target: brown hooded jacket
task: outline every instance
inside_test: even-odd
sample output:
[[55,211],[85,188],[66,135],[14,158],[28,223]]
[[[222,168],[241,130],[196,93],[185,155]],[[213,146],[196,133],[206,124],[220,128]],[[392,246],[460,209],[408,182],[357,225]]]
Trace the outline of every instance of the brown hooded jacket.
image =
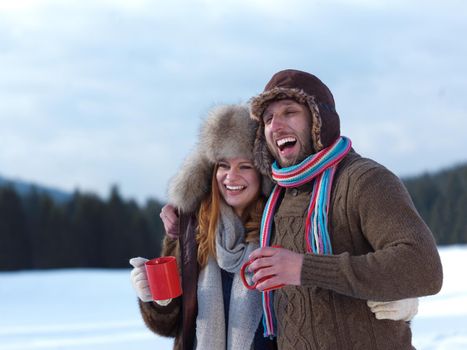
[[[271,245],[278,245],[304,255],[300,286],[287,286],[274,292],[274,305],[279,349],[341,349],[412,349],[410,324],[403,321],[377,320],[366,304],[366,300],[387,301],[435,294],[440,290],[442,282],[442,268],[433,235],[416,210],[406,189],[397,177],[381,165],[369,159],[362,158],[353,150],[339,163],[332,186],[328,224],[334,255],[318,255],[306,252],[305,232],[305,221],[312,190],[311,182],[296,188],[285,188],[283,197],[274,216],[274,225]],[[340,136],[339,119],[331,92],[319,79],[308,73],[287,69],[276,74],[266,86],[265,91],[251,100],[251,117],[261,122],[255,145],[255,161],[263,171],[269,170],[272,159],[267,149],[262,122],[262,113],[270,102],[280,99],[292,99],[309,107],[312,115],[311,135],[315,152],[327,147]]]

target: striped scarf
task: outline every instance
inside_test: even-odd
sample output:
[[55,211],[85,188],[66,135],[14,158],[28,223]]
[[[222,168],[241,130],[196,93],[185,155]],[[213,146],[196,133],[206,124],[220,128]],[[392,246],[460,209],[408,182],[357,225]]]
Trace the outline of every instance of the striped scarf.
[[[312,194],[307,214],[305,228],[305,239],[308,253],[331,255],[332,249],[327,225],[330,197],[333,178],[338,164],[351,149],[351,140],[345,137],[339,137],[332,145],[309,157],[299,164],[289,167],[280,169],[275,161],[272,167],[272,177],[277,182],[266,204],[263,214],[260,231],[260,241],[261,247],[270,246],[273,219],[277,203],[283,188],[297,187],[314,180]],[[273,309],[273,291],[262,292],[264,336],[275,337],[276,321]]]

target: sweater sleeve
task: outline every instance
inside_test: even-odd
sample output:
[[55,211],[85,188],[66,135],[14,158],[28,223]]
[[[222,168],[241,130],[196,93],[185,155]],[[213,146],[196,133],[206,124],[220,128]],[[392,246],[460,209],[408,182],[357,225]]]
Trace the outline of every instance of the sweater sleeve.
[[[154,302],[143,302],[139,300],[139,306],[141,314],[146,325],[149,329],[158,334],[164,336],[175,337],[180,332],[181,322],[181,296],[174,299],[166,306],[161,306]],[[176,256],[177,260],[179,260],[179,245],[178,240],[174,240],[166,236],[164,239],[162,251],[162,256]],[[180,261],[178,261],[178,266],[180,266]]]
[[356,255],[346,252],[335,255],[324,255],[306,254],[302,268],[302,286],[317,286],[335,291],[341,294],[358,298],[385,301],[436,294],[442,287],[442,266],[433,235],[416,210],[408,193],[401,181],[393,174],[382,166],[376,166],[349,178],[349,187],[346,205],[346,220],[353,223],[356,228],[349,229],[349,234],[359,231],[361,238],[369,243],[372,250],[366,254]]

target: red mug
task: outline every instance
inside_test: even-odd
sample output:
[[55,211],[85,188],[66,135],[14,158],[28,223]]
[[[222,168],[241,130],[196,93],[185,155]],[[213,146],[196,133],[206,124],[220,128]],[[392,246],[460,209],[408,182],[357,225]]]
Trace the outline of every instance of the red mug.
[[173,256],[166,256],[153,259],[146,262],[145,264],[150,290],[154,300],[164,300],[176,298],[182,294],[182,292],[176,258]]
[[[258,284],[272,277],[274,276],[272,275],[266,276],[259,280],[253,284],[250,284],[247,279],[246,274],[246,268],[256,260],[255,258],[244,263],[241,268],[240,273],[241,278],[244,285],[247,289],[251,290],[255,290]],[[265,291],[269,291],[274,290],[280,288],[284,286],[284,284],[280,284],[280,285],[273,286],[264,290]],[[275,245],[274,248],[281,248],[281,246]]]

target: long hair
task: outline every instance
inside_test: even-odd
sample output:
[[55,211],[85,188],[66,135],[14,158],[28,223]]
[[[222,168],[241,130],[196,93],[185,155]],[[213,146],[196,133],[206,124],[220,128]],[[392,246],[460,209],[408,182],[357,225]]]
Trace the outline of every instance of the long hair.
[[[201,269],[206,266],[209,256],[216,257],[216,232],[220,214],[220,203],[222,200],[219,190],[216,178],[216,174],[218,166],[216,165],[212,174],[211,189],[210,193],[206,198],[202,200],[198,213],[198,225],[196,239],[198,246],[198,250],[197,259]],[[247,207],[243,214],[241,219],[244,224],[246,236],[245,239],[246,242],[258,242],[261,219],[265,203],[265,197],[260,193],[257,198]]]
[[216,256],[215,240],[217,225],[219,219],[220,209],[220,195],[216,179],[217,166],[216,164],[212,176],[210,193],[206,198],[202,200],[198,213],[198,226],[196,238],[198,245],[198,262],[202,269],[205,265],[206,266],[209,256]]

